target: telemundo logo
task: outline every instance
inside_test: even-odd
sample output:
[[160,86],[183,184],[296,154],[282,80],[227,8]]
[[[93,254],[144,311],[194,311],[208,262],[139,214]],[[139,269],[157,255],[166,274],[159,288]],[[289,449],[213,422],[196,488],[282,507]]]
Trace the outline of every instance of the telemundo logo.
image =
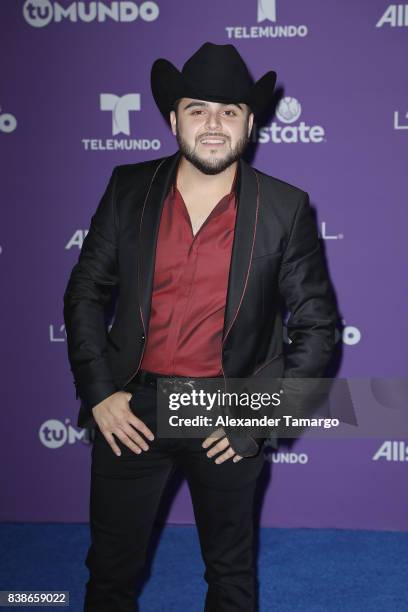
[[155,21],[159,15],[159,8],[156,2],[150,1],[144,1],[139,5],[130,0],[125,0],[113,1],[108,4],[100,1],[95,1],[85,2],[81,1],[73,2],[67,6],[62,6],[57,2],[51,2],[51,0],[25,0],[23,7],[23,15],[26,22],[32,27],[41,28],[49,25],[52,21],[58,23],[64,20],[75,22],[79,21],[84,23],[97,22],[104,22],[108,19],[118,22],[132,22],[139,18],[146,22]]
[[273,143],[277,144],[306,143],[321,143],[325,141],[325,131],[323,126],[319,125],[307,125],[304,121],[300,121],[298,124],[294,125],[300,117],[302,112],[302,107],[300,103],[296,98],[286,96],[280,101],[276,110],[276,116],[280,123],[274,121],[268,126],[259,127],[258,135],[254,129],[254,139],[261,144]]
[[[227,37],[237,39],[243,38],[247,39],[264,38],[282,38],[305,37],[308,33],[308,29],[306,25],[284,25],[276,24],[277,18],[277,0],[257,0],[257,23],[260,25],[246,26],[226,26]],[[274,24],[270,26],[267,22]]]
[[[301,452],[274,452],[273,446],[267,438],[264,444],[263,448],[264,454],[264,460],[269,463],[278,464],[289,464],[287,465],[301,464],[303,465],[308,463],[309,457],[307,453]],[[269,452],[268,446],[272,446],[272,452]]]
[[[130,93],[120,96],[113,93],[101,93],[99,100],[99,107],[101,111],[107,111],[111,113],[112,136],[117,136],[122,133],[129,137],[131,132],[130,123],[130,112],[139,112],[141,109],[141,93]],[[140,139],[128,138],[115,138],[105,139],[83,138],[82,141],[84,149],[97,151],[116,150],[129,151],[140,150],[157,150],[161,148],[161,141],[158,139],[138,138]]]

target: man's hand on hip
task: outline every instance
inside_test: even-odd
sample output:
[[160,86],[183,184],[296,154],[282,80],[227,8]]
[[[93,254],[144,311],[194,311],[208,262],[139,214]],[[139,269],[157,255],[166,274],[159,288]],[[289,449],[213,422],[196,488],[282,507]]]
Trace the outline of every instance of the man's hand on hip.
[[101,432],[116,455],[121,456],[121,451],[115,441],[113,434],[123,442],[129,449],[138,454],[144,450],[148,450],[149,446],[138,432],[140,432],[150,440],[154,440],[154,435],[141,419],[134,415],[129,406],[129,402],[133,394],[122,391],[117,391],[92,408],[92,412],[95,420]]
[[222,428],[220,428],[212,432],[203,442],[201,447],[206,448],[210,445],[217,441],[210,449],[206,454],[210,458],[222,451],[225,451],[215,459],[215,463],[217,464],[221,463],[230,458],[233,458],[233,462],[236,462],[242,459],[242,456],[238,455],[231,447],[227,436]]

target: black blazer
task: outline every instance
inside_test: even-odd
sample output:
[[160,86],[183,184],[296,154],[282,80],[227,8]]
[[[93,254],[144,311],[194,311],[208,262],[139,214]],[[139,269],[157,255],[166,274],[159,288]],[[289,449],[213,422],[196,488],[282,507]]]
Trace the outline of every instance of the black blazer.
[[[323,377],[334,348],[337,311],[307,193],[296,187],[253,168],[240,158],[237,179],[237,213],[229,276],[222,349],[222,365],[225,377]],[[178,150],[174,155],[139,163],[119,165],[114,168],[105,192],[93,217],[78,259],[72,270],[64,295],[64,315],[69,359],[77,395],[81,401],[77,424],[80,428],[95,424],[91,408],[111,394],[123,388],[139,369],[144,350],[148,328],[157,236],[163,203],[175,175],[180,155]],[[116,314],[109,334],[105,310],[115,286],[119,289]],[[287,323],[288,336],[292,340],[283,356],[283,324],[279,298],[284,300],[291,315]]]

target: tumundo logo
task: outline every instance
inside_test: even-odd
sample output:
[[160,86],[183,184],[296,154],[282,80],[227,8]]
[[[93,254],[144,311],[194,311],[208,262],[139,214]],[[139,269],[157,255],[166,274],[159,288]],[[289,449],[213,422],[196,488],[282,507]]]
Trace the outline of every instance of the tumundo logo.
[[49,0],[25,0],[23,7],[23,15],[26,22],[32,27],[41,28],[47,26],[53,21],[57,23],[66,20],[73,22],[80,21],[84,23],[97,22],[104,22],[108,19],[118,22],[131,22],[139,18],[147,22],[155,21],[159,15],[159,8],[156,2],[150,1],[143,2],[139,5],[130,0],[123,0],[113,1],[108,4],[100,1],[95,1],[85,2],[81,1],[73,2],[67,6],[62,6],[57,2],[52,2]]
[[325,131],[323,127],[319,125],[309,126],[303,121],[296,125],[292,125],[301,117],[302,108],[301,104],[296,98],[287,96],[282,99],[278,105],[276,112],[277,119],[284,124],[283,126],[276,122],[272,122],[269,126],[264,126],[259,129],[258,134],[256,130],[253,130],[253,138],[257,139],[260,144],[265,144],[271,142],[276,144],[307,143],[320,143],[325,141]]
[[[0,111],[0,131],[4,133],[10,133],[14,131],[16,129],[17,125],[17,121],[14,115],[13,115],[9,113],[1,113]],[[1,107],[0,110],[1,112]]]
[[356,326],[352,325],[346,325],[344,317],[341,321],[343,325],[342,331],[336,330],[336,342],[340,340],[347,346],[352,346],[356,345],[360,343],[362,339],[362,333],[360,329]]
[[56,449],[60,448],[66,444],[74,444],[79,441],[87,440],[87,432],[83,429],[79,431],[74,428],[70,423],[68,418],[65,423],[56,419],[49,419],[40,426],[38,434],[41,442],[44,446],[50,449]]

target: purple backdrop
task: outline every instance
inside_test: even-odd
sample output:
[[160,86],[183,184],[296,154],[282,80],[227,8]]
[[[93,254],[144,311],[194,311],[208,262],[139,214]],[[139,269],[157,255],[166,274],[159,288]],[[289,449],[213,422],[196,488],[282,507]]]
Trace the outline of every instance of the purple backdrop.
[[[75,425],[78,407],[68,363],[62,312],[62,295],[91,219],[114,165],[141,161],[172,154],[178,146],[155,105],[150,89],[150,68],[156,57],[166,57],[180,67],[204,41],[236,44],[256,79],[274,68],[285,96],[272,122],[261,129],[254,167],[309,191],[317,217],[346,330],[337,339],[344,344],[340,377],[404,377],[407,363],[406,271],[404,266],[407,214],[408,87],[405,61],[408,49],[408,5],[371,0],[348,3],[341,0],[237,0],[130,2],[82,2],[38,0],[2,0],[0,11],[2,27],[0,134],[2,156],[1,261],[4,315],[1,319],[4,350],[1,454],[4,480],[0,519],[23,521],[83,521],[88,519],[90,448]],[[266,526],[408,529],[406,473],[408,464],[408,439],[319,440],[299,439],[288,454],[265,447],[265,459],[271,466],[260,522]],[[194,523],[188,490],[184,482],[177,492],[167,519],[171,523]],[[398,440],[406,451],[393,458],[377,451],[387,449]]]

